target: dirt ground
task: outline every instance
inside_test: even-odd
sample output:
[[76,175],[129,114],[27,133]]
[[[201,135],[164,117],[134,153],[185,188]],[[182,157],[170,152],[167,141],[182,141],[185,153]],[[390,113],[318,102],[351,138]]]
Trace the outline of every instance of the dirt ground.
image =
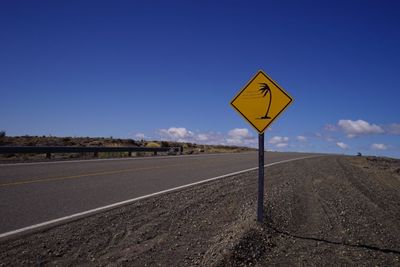
[[134,204],[96,215],[38,233],[0,243],[0,266],[74,266],[78,265],[93,266],[297,266],[400,266],[400,160],[368,157],[354,157],[324,156],[276,165],[266,168],[265,224],[257,224],[255,220],[257,181],[257,172],[251,172],[139,201]]

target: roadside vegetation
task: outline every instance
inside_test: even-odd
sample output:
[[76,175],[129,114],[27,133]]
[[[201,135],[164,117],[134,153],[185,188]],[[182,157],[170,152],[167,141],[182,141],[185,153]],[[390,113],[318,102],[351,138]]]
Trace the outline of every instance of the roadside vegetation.
[[6,132],[4,131],[0,131],[0,144],[1,146],[4,142],[6,136]]
[[[255,151],[255,149],[244,147],[231,146],[213,145],[206,145],[191,143],[186,143],[167,141],[162,141],[152,140],[154,141],[142,140],[124,139],[109,137],[66,137],[44,136],[31,136],[27,135],[21,136],[7,136],[5,131],[0,131],[0,146],[59,146],[82,147],[149,147],[153,148],[158,147],[183,147],[183,154],[221,153],[229,153],[251,151]],[[29,161],[43,160],[45,155],[25,154],[11,154],[1,155],[0,153],[0,162]],[[57,160],[89,158],[93,158],[93,154],[89,153],[72,153],[67,154],[52,154],[52,158]],[[114,152],[112,153],[99,153],[97,157],[102,158],[128,157],[130,155],[125,152]],[[132,156],[149,156],[153,153],[139,152],[137,153],[133,153]]]

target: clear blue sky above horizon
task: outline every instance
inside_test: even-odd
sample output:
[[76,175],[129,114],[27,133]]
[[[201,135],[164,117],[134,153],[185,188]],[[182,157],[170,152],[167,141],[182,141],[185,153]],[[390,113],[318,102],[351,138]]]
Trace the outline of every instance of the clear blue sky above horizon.
[[324,152],[353,154],[359,152],[366,154],[400,157],[400,114],[398,77],[400,73],[400,2],[396,1],[2,1],[0,5],[0,79],[1,101],[0,130],[5,130],[8,135],[108,136],[123,138],[182,140],[200,143],[212,143],[257,146],[256,133],[229,105],[231,99],[259,69],[263,69],[294,98],[294,102],[266,134],[266,145],[270,150]]

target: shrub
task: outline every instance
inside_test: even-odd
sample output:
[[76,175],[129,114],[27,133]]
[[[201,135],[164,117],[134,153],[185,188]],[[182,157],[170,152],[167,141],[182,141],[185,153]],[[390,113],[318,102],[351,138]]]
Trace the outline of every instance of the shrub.
[[152,148],[156,148],[161,147],[160,144],[159,144],[155,142],[150,142],[146,144],[146,147]]
[[6,132],[4,131],[0,131],[0,145],[3,145],[4,144],[4,140],[6,136]]
[[161,141],[161,147],[169,147],[170,146],[169,142],[165,141]]
[[72,138],[70,137],[66,137],[62,138],[62,145],[71,145]]

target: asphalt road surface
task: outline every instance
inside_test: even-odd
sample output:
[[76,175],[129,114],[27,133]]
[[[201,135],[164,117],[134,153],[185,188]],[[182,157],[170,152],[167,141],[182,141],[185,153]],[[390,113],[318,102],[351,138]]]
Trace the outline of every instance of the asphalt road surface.
[[[162,157],[127,159],[80,161],[66,162],[0,165],[0,234],[32,225],[111,204],[187,184],[230,173],[254,167],[258,165],[257,152],[252,153],[222,154],[215,154],[192,156]],[[269,163],[307,156],[307,154],[295,153],[266,153],[265,162]]]

